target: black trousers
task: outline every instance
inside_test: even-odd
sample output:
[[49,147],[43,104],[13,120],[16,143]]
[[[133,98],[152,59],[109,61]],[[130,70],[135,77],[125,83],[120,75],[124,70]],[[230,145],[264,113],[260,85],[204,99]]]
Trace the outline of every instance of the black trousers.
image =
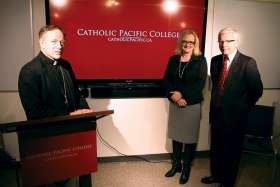
[[222,182],[224,186],[229,187],[233,187],[238,173],[240,158],[241,158],[242,146],[244,137],[244,133],[245,125],[246,120],[236,120],[239,122],[226,122],[222,110],[217,110],[212,117],[211,130],[211,136],[210,159],[210,167],[212,176],[216,177]]

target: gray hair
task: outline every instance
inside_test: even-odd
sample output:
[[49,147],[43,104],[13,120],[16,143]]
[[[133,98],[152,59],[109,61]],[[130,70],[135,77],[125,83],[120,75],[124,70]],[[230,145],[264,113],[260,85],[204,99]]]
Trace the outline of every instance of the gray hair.
[[240,42],[240,36],[239,32],[235,29],[231,27],[228,27],[221,29],[218,35],[218,37],[219,39],[221,35],[227,33],[232,33],[235,38],[236,41],[239,42]]
[[39,35],[39,39],[41,39],[44,34],[49,31],[58,30],[60,30],[63,34],[65,38],[65,34],[62,28],[57,25],[46,25],[44,26],[40,29],[40,30],[38,34]]

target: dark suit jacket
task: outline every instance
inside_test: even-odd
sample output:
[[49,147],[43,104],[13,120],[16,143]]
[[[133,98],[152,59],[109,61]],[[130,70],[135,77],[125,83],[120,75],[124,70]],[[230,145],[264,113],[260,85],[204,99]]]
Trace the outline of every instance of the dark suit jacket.
[[[223,112],[225,121],[228,124],[235,124],[247,118],[247,114],[250,109],[257,101],[261,96],[263,91],[263,87],[261,79],[256,63],[254,59],[243,54],[238,51],[237,52],[232,62],[226,79],[224,85],[224,91],[220,101],[220,106]],[[210,68],[212,84],[212,89],[210,109],[210,123],[212,122],[213,116],[215,113],[216,107],[214,101],[214,97],[218,90],[217,88],[220,72],[222,68],[223,58],[222,54],[211,58],[211,66]]]

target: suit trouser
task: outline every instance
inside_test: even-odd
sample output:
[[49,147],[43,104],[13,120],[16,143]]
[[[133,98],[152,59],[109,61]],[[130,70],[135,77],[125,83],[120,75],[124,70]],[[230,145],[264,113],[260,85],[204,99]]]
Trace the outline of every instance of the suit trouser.
[[238,173],[240,159],[241,157],[242,147],[244,135],[244,126],[245,126],[244,122],[240,121],[238,123],[234,123],[226,124],[222,110],[217,110],[214,114],[211,125],[211,136],[210,159],[210,167],[212,176],[218,178],[224,186],[229,187],[233,187]]

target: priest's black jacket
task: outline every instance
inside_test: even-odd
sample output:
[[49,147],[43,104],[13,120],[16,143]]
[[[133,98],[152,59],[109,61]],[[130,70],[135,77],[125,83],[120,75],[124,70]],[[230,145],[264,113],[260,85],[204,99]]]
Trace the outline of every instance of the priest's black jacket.
[[51,117],[70,114],[69,113],[81,108],[89,108],[86,102],[85,98],[82,97],[78,88],[74,73],[71,67],[70,63],[63,59],[60,59],[55,61],[49,58],[40,52],[34,59],[26,64],[21,68],[18,81],[18,85],[19,95],[28,120],[42,118],[47,117]]

